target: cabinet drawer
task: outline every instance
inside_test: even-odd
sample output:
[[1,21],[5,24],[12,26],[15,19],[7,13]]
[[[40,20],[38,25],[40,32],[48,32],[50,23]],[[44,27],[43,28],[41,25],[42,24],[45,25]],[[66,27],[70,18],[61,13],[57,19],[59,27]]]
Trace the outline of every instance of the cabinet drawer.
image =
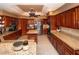
[[7,40],[15,40],[17,37],[16,33],[14,33],[4,36],[4,39]]
[[64,53],[63,45],[58,45],[57,43],[56,50],[60,53],[58,54],[63,55]]
[[5,36],[3,36],[5,40],[14,40],[18,39],[21,35],[22,31],[21,33],[21,30],[14,32],[9,34]]
[[79,55],[79,50],[76,50],[75,53],[77,55]]
[[63,50],[64,45],[63,47],[63,42],[59,39],[57,39],[56,46],[56,48],[60,55],[63,55],[64,53],[64,48]]
[[67,55],[74,55],[75,51],[70,47],[66,44],[65,43],[63,44],[64,48],[64,54]]

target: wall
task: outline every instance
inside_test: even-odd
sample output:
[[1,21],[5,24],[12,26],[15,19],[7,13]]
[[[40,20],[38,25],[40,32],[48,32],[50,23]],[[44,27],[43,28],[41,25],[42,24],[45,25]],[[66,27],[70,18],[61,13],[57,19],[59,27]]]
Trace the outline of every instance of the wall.
[[61,27],[61,31],[65,32],[74,36],[75,36],[79,37],[79,29],[75,29],[63,27]]

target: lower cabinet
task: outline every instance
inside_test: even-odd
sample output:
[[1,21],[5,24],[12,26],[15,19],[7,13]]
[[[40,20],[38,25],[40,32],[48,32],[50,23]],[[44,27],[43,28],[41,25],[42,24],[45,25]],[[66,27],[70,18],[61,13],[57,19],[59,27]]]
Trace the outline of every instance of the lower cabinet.
[[75,51],[75,54],[78,55],[79,55],[79,50]]
[[56,39],[56,49],[59,53],[60,55],[63,54],[64,54],[63,44],[64,43],[57,38]]
[[60,55],[76,55],[74,54],[78,55],[79,51],[74,52],[76,51],[73,49],[68,45],[60,39],[53,34],[47,36],[50,37],[49,39],[52,45],[53,45]]
[[7,35],[3,36],[4,40],[16,40],[17,39],[21,36],[22,32],[23,31],[20,30],[16,31]]
[[22,30],[17,30],[19,31],[15,32],[17,36],[18,39],[21,35],[22,37]]
[[64,51],[64,55],[75,55],[75,50],[71,48],[71,47],[64,43],[63,46]]
[[55,41],[56,43],[55,36],[54,38],[52,34],[50,35],[48,35],[49,40],[56,49],[56,44]]
[[48,33],[48,29],[43,29],[43,34],[47,34]]

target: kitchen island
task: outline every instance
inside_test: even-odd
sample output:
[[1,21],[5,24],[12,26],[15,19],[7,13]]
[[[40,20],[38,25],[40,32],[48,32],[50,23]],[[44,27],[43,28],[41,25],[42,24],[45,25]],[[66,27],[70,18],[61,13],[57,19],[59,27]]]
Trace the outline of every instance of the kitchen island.
[[28,40],[29,39],[33,38],[36,43],[37,41],[37,37],[38,31],[36,30],[29,30],[27,33]]
[[[23,49],[19,51],[14,51],[13,48],[13,43],[16,41],[14,40],[15,41],[5,42],[1,42],[0,45],[0,55],[36,55],[36,43],[35,42],[30,40],[30,42],[28,39],[28,44],[29,48],[27,50],[23,50]],[[20,41],[21,41],[21,40],[20,39]]]

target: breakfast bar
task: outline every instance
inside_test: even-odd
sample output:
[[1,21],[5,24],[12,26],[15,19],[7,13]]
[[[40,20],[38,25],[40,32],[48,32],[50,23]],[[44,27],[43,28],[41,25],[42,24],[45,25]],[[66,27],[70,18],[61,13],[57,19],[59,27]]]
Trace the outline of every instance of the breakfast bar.
[[29,39],[33,38],[36,43],[37,43],[37,37],[38,31],[36,30],[29,30],[27,33],[28,40]]
[[[13,43],[16,41],[5,42],[1,42],[0,45],[0,55],[36,55],[36,43],[35,42],[30,40],[30,42],[28,39],[28,49],[26,50],[23,49],[15,51],[13,47]],[[20,41],[24,41],[22,40],[17,40]]]

